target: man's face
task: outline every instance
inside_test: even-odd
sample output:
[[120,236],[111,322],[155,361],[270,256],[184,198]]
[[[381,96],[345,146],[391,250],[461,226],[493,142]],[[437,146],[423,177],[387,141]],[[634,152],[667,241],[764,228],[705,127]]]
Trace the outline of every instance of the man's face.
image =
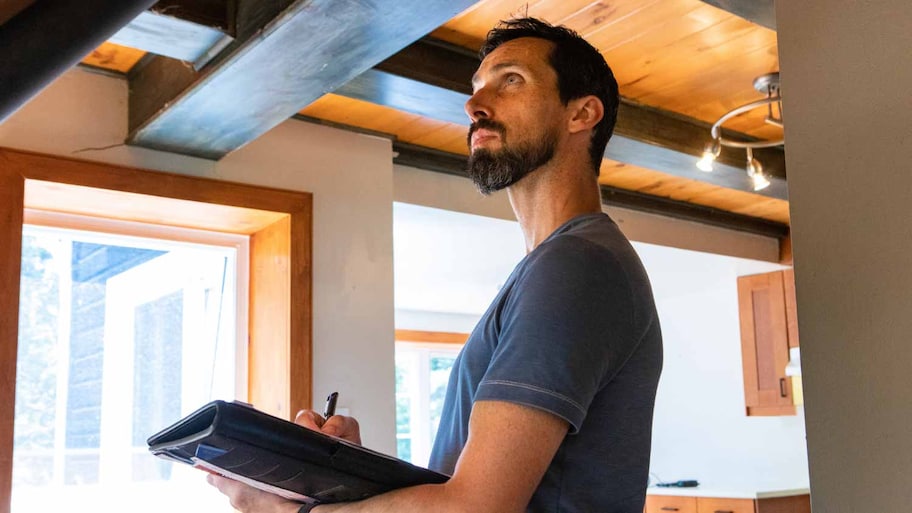
[[466,104],[466,111],[472,122],[468,135],[469,157],[469,174],[480,191],[486,194],[508,187],[551,160],[559,142],[564,110],[558,94],[556,74],[548,61],[553,43],[539,38],[520,38],[505,43],[487,55],[473,78],[473,95]]

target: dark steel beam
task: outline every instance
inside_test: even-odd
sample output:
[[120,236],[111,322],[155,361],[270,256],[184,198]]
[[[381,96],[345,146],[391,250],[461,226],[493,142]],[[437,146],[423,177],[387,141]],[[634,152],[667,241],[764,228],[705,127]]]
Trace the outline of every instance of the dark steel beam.
[[776,31],[776,21],[774,0],[702,0],[703,2],[714,6],[729,12],[745,19],[749,21]]
[[[788,235],[789,229],[788,225],[753,217],[737,214],[719,209],[618,188],[600,185],[603,204],[643,212],[734,230],[781,239]],[[393,147],[395,154],[394,163],[467,178],[466,168],[467,158],[464,156],[395,141]]]
[[84,0],[77,2],[69,0],[42,0],[27,7],[0,26],[0,89],[0,123],[60,75],[78,63],[84,57],[137,16],[154,4],[155,0]]
[[159,55],[192,63],[197,70],[233,41],[233,4],[223,0],[164,0],[158,2],[149,10],[142,13],[110,38],[111,42]]
[[[335,90],[337,94],[452,123],[467,125],[468,120],[462,107],[471,93],[470,80],[478,65],[477,57],[463,49],[438,41],[426,38],[410,45],[386,60]],[[619,110],[615,133],[606,150],[605,157],[620,162],[647,168],[681,177],[739,190],[754,192],[745,171],[746,155],[743,151],[725,147],[717,160],[713,173],[702,172],[694,166],[702,153],[705,143],[711,139],[710,124],[676,114],[622,100]],[[784,152],[780,148],[757,149],[753,155],[763,163],[765,171],[772,176],[771,185],[757,194],[780,199],[787,199]],[[730,139],[753,140],[745,135],[725,131],[725,136]]]
[[[157,104],[163,97],[172,97],[159,108],[143,107],[145,112],[153,112],[148,118],[131,120],[132,130],[127,140],[130,144],[211,159],[217,159],[260,136],[324,94],[337,88],[451,18],[472,4],[473,0],[414,0],[390,2],[365,2],[361,0],[297,0],[255,33],[255,37],[245,37],[242,17],[238,17],[238,39],[246,42],[208,66],[187,89],[155,94]],[[133,90],[151,91],[158,89],[157,83]],[[137,74],[137,80],[146,80],[153,75]]]

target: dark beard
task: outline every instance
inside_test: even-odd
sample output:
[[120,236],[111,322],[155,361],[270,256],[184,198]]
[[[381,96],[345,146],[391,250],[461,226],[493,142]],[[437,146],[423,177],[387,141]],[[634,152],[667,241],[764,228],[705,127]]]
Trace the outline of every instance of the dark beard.
[[497,151],[479,149],[472,152],[468,160],[468,174],[479,191],[484,195],[489,195],[494,192],[501,190],[514,184],[533,171],[546,164],[553,158],[556,145],[556,136],[552,133],[545,133],[536,141],[513,148],[507,146],[504,129],[499,124],[479,122],[473,125],[469,132],[469,140],[476,128],[486,128],[499,130],[501,136],[502,148]]

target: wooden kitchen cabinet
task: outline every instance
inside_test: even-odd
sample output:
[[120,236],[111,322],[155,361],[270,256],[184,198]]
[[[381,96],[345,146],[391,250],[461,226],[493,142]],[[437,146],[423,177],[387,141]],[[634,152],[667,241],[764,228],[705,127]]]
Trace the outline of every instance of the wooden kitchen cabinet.
[[653,495],[647,495],[646,500],[646,513],[697,513],[697,497]]
[[747,415],[754,416],[795,415],[795,410],[791,378],[785,375],[785,368],[789,361],[789,348],[798,346],[797,316],[795,300],[793,271],[789,270],[742,277],[738,278],[738,289],[745,399]]
[[727,498],[692,496],[681,496],[647,495],[645,513],[811,513],[809,494],[782,497],[750,499],[742,498]]

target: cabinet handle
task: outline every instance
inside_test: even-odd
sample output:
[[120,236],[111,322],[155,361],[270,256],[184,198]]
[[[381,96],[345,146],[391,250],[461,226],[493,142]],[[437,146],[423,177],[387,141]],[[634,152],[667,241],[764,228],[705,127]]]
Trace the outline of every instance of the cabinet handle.
[[780,378],[780,393],[782,398],[788,397],[787,385],[786,378]]
[[679,508],[673,507],[666,507],[668,506],[660,508],[663,511],[679,511]]
[[734,513],[734,511],[730,510],[715,510],[714,513]]

